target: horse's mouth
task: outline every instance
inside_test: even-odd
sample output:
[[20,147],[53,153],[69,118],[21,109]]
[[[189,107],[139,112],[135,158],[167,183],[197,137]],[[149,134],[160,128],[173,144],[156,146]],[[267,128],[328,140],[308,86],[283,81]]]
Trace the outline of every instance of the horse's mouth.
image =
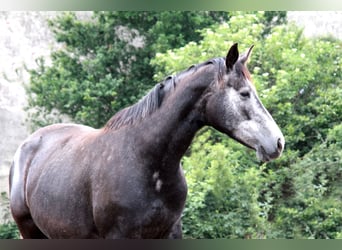
[[277,151],[277,150],[272,153],[267,153],[267,152],[264,147],[260,145],[260,146],[257,147],[256,152],[257,158],[264,163],[267,162],[268,162],[279,157],[280,156],[282,151]]
[[257,146],[256,153],[257,157],[260,161],[264,163],[270,161],[272,158],[268,155],[263,146],[259,146],[258,148]]

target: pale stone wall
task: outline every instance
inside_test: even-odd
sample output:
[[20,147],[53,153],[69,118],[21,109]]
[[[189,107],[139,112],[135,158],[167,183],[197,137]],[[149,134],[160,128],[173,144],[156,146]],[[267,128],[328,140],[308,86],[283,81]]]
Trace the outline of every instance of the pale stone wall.
[[29,76],[24,69],[24,66],[31,68],[35,67],[35,59],[41,56],[48,57],[53,44],[53,37],[47,26],[46,19],[57,15],[53,12],[0,12],[0,139],[0,193],[8,190],[8,174],[13,155],[19,144],[26,138],[29,133],[26,124],[26,118],[24,108],[27,102],[26,94],[24,88],[24,84],[28,84]]
[[304,28],[304,35],[311,37],[324,36],[328,35],[342,40],[342,11],[295,11],[291,12],[288,12],[288,20],[295,22],[299,26]]

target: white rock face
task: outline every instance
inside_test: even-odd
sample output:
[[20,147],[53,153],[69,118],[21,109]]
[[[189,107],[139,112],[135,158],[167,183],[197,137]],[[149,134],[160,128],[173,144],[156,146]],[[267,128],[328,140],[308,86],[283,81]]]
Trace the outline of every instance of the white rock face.
[[[47,20],[57,16],[60,12],[25,12],[21,11],[7,12],[2,11],[0,14],[0,139],[0,192],[8,191],[8,174],[10,165],[15,151],[19,145],[29,134],[24,108],[27,103],[27,99],[24,86],[29,83],[29,74],[25,71],[25,67],[31,69],[36,67],[36,59],[43,56],[48,64],[51,51],[59,47],[54,40],[53,35],[47,24]],[[88,12],[77,12],[77,17],[86,19],[91,14]]]
[[288,20],[295,22],[299,26],[304,28],[304,35],[310,37],[327,36],[331,36],[342,40],[342,11],[295,11],[291,12],[288,12]]
[[0,139],[0,192],[8,191],[8,174],[13,155],[18,146],[28,135],[28,130],[25,124],[26,118],[24,108],[27,102],[26,94],[24,88],[24,84],[28,84],[29,76],[24,69],[24,65],[29,68],[35,67],[35,60],[40,56],[48,57],[53,43],[53,37],[47,26],[46,19],[57,15],[53,12],[0,12]]

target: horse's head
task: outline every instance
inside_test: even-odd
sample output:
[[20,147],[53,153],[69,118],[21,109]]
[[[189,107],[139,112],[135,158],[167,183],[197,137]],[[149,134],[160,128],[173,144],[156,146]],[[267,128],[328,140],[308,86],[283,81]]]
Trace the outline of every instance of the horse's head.
[[269,113],[265,108],[258,97],[256,90],[251,81],[250,75],[246,67],[246,63],[251,53],[253,46],[244,54],[239,57],[238,47],[235,43],[230,49],[225,60],[225,72],[221,73],[216,84],[212,85],[206,100],[206,119],[208,124],[220,131],[225,133],[236,140],[248,147],[255,149],[258,159],[264,162],[274,159],[280,156],[284,148],[285,139],[282,133],[277,125]]

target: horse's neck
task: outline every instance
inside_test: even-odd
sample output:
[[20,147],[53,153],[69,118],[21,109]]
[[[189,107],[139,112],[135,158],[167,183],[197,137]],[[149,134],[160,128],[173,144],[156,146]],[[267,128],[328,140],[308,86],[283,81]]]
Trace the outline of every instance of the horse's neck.
[[185,116],[178,120],[173,117],[170,119],[165,119],[165,123],[167,123],[163,130],[159,133],[161,137],[160,139],[163,139],[167,146],[166,152],[164,157],[173,159],[176,161],[180,161],[180,160],[190,145],[196,133],[203,125],[200,119],[199,115],[197,115],[196,111],[191,111]]
[[197,131],[204,125],[198,107],[204,92],[216,78],[216,74],[213,68],[214,64],[209,64],[204,67],[199,69],[195,72],[191,72],[184,76],[182,78],[173,91],[166,95],[160,107],[147,117],[140,121],[119,130],[107,130],[107,133],[126,133],[125,137],[128,138],[126,143],[130,143],[135,152],[147,159],[150,165],[156,166],[163,168],[167,171],[177,170],[182,156],[184,155]]
[[140,137],[144,137],[143,141],[148,143],[153,150],[153,153],[159,153],[159,157],[155,157],[168,168],[172,165],[176,167],[190,145],[197,131],[204,125],[198,107],[201,101],[201,97],[203,93],[208,87],[209,83],[214,80],[206,78],[207,84],[201,83],[180,87],[182,86],[177,86],[175,93],[169,96],[158,110],[148,118],[144,120],[141,124],[145,129],[140,131]]

